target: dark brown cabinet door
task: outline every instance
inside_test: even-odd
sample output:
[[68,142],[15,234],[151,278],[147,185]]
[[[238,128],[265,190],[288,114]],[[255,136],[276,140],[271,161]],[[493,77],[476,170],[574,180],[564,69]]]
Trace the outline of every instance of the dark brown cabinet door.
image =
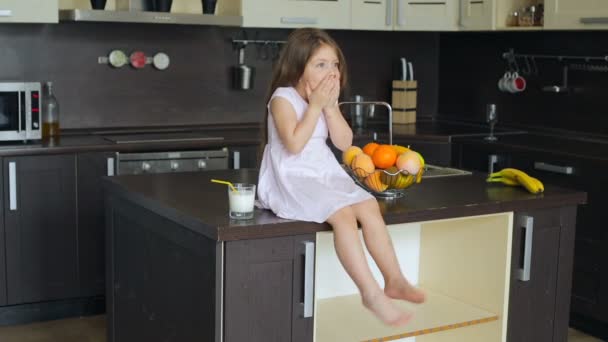
[[77,155],[78,209],[78,255],[81,293],[82,297],[101,295],[105,293],[105,263],[104,258],[105,230],[104,192],[102,178],[114,175],[115,162],[115,153],[85,153]]
[[225,322],[224,329],[226,342],[239,342],[243,341],[258,342],[312,342],[313,317],[303,317],[303,304],[305,277],[304,273],[305,265],[304,242],[314,242],[314,235],[306,235],[254,240],[247,240],[227,242],[225,253]]
[[512,342],[565,341],[567,335],[569,303],[572,263],[572,247],[574,240],[573,211],[562,211],[558,208],[516,213],[514,219],[512,261],[507,341]]
[[412,139],[394,138],[393,143],[398,145],[407,146],[421,154],[424,158],[426,163],[441,166],[450,166],[452,162],[451,160],[452,148],[450,143],[439,141],[428,141]]
[[[6,262],[5,258],[6,254],[5,241],[5,231],[3,221],[4,223],[4,211],[0,209],[0,306],[7,305],[7,294],[6,271]],[[0,171],[0,194],[4,193],[3,192],[4,182],[4,173]],[[4,204],[4,198],[0,197],[0,198]],[[4,208],[4,206],[1,207]]]
[[75,155],[56,155],[54,156],[34,156],[7,158],[3,159],[3,170],[7,176],[4,180],[4,202],[8,304],[28,303],[67,298],[78,297],[77,241],[75,163]]

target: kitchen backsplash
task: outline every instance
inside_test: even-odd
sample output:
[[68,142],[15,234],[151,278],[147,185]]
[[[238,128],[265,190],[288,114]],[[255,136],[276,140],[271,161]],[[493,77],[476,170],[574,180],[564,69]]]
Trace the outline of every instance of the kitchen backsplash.
[[[264,101],[272,69],[272,61],[264,60],[255,46],[247,46],[245,62],[256,68],[254,89],[250,91],[231,90],[229,68],[237,64],[237,54],[229,41],[234,37],[243,38],[244,31],[249,39],[285,39],[290,30],[261,30],[196,26],[103,23],[62,23],[57,25],[0,25],[0,80],[51,80],[61,107],[61,126],[66,129],[156,126],[199,125],[226,123],[258,122],[262,120],[265,106]],[[436,114],[437,94],[439,33],[396,32],[331,31],[332,35],[343,48],[349,65],[350,88],[345,90],[344,97],[359,94],[375,99],[389,101],[393,62],[403,55],[414,63],[419,84],[418,116],[432,116]],[[151,55],[162,51],[169,55],[171,63],[167,70],[160,71],[149,65],[139,71],[128,66],[116,69],[97,63],[98,57],[107,55],[112,49],[120,49],[128,53],[139,50]]]
[[[568,81],[571,91],[567,93],[552,93],[541,90],[545,86],[562,85],[562,65],[556,61],[535,59],[539,72],[538,76],[524,75],[527,81],[527,87],[525,91],[515,94],[500,92],[497,86],[498,80],[506,72],[506,64],[501,55],[512,47],[516,53],[531,54],[601,56],[608,55],[608,31],[567,31],[563,32],[500,32],[478,33],[441,33],[440,39],[439,93],[438,116],[444,118],[484,121],[486,103],[496,103],[498,107],[499,119],[498,127],[502,124],[513,124],[528,128],[545,128],[583,132],[587,135],[608,135],[608,72],[594,72],[575,70],[569,70]],[[518,64],[522,69],[526,69],[525,60],[518,58]],[[600,62],[592,65],[608,65]]]

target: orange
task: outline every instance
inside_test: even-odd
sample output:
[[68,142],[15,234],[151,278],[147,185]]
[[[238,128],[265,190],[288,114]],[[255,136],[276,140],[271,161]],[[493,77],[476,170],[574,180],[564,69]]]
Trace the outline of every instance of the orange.
[[378,143],[374,142],[370,142],[363,147],[363,152],[369,156],[371,157],[376,149],[377,148],[380,146]]
[[374,151],[372,157],[373,162],[375,166],[379,168],[384,169],[388,168],[394,165],[397,158],[397,153],[394,148],[390,145],[379,145]]

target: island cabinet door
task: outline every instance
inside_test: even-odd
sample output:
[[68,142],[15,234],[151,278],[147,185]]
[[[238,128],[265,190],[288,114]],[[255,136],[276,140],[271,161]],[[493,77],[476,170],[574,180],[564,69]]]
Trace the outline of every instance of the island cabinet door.
[[512,342],[565,341],[568,327],[569,296],[572,265],[572,252],[574,237],[572,218],[574,214],[570,211],[562,211],[558,208],[515,213],[514,220],[511,276],[507,341]]
[[[305,283],[313,284],[310,275],[306,276],[306,262],[314,262],[314,235],[302,235],[285,237],[227,242],[225,249],[224,342],[313,342],[313,325],[312,310],[307,311],[305,316],[305,304],[312,304],[313,298],[306,298]],[[313,246],[312,252],[309,246]],[[308,248],[308,259],[306,252]]]
[[75,155],[55,155],[53,156],[34,156],[5,158],[2,162],[5,176],[4,209],[8,304],[18,304],[79,297],[77,251],[76,194]]

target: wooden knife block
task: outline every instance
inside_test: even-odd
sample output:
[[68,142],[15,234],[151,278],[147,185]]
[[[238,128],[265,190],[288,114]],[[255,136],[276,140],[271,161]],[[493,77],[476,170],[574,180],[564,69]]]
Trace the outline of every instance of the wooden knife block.
[[416,123],[417,96],[417,81],[415,80],[406,81],[400,80],[393,80],[392,85],[392,99],[393,123],[401,124]]

